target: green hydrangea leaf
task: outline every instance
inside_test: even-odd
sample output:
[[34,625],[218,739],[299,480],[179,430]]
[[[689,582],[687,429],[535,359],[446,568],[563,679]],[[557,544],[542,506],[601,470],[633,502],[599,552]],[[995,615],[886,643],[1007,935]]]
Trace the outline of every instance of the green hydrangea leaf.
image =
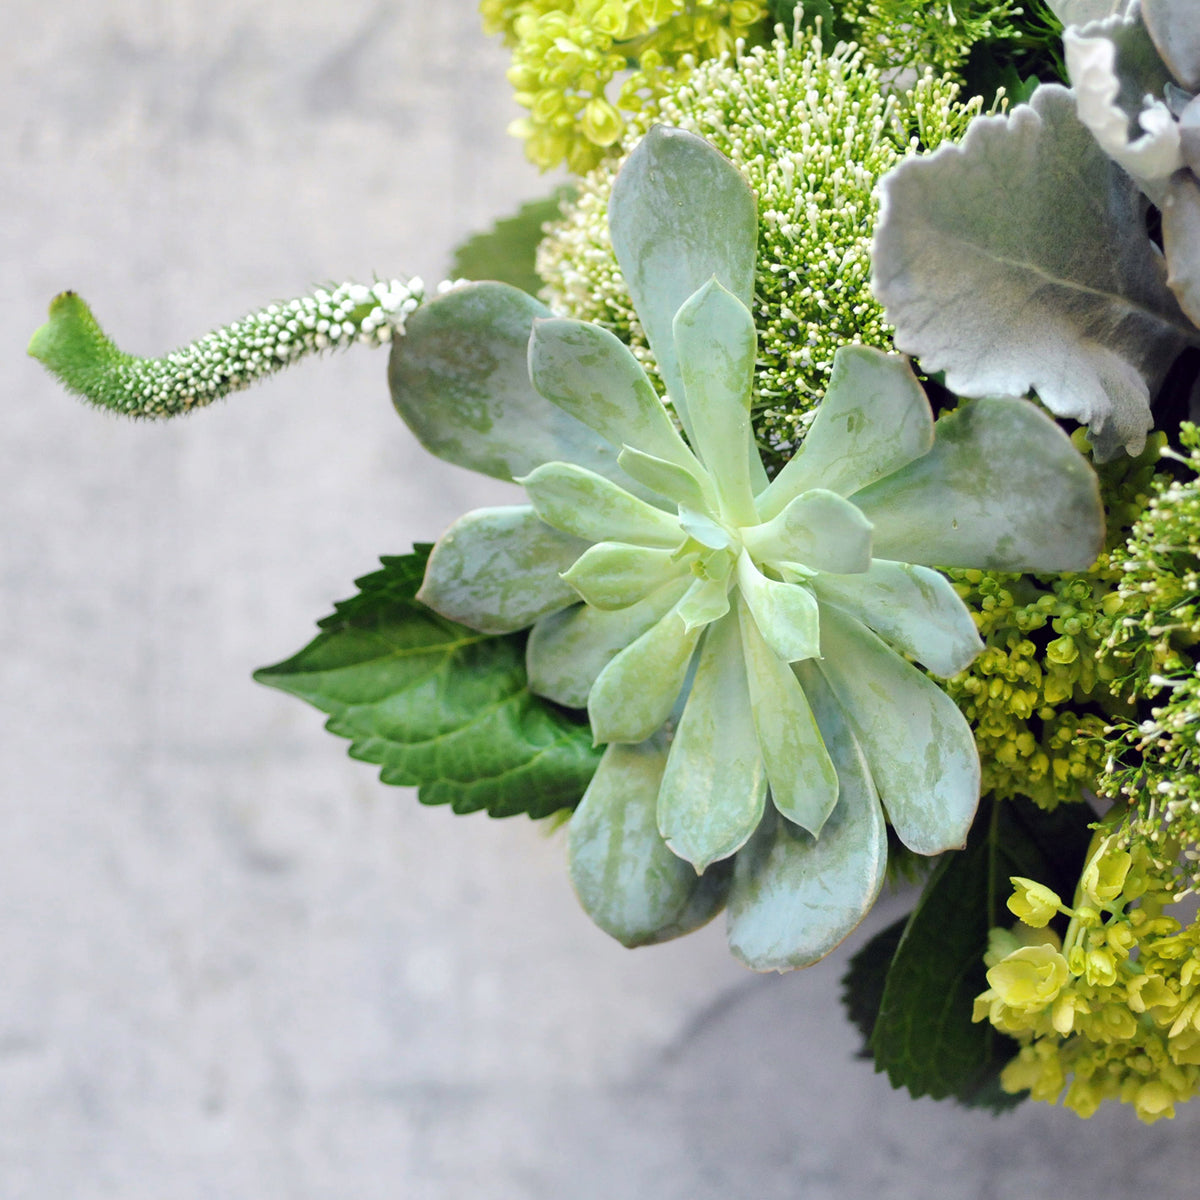
[[859,1057],[871,1058],[870,1041],[879,1013],[890,968],[908,920],[902,917],[871,938],[852,958],[842,980],[842,1001],[846,1014],[864,1041]]
[[757,238],[757,217],[755,196],[738,169],[704,139],[678,129],[654,126],[626,160],[615,182],[609,205],[609,220],[613,247],[625,281],[674,407],[690,436],[692,431],[674,343],[673,320],[685,301],[714,276],[748,308],[752,304]]
[[322,632],[293,658],[255,672],[255,680],[303,698],[330,716],[326,729],[351,741],[350,756],[380,766],[383,783],[417,787],[422,804],[448,804],[457,814],[483,810],[496,817],[525,813],[537,819],[578,803],[601,757],[580,714],[565,711],[532,694],[526,682],[523,635],[489,637],[438,615],[414,599],[429,548],[420,546],[414,555],[383,559],[383,570],[359,580],[360,593],[319,623]]
[[505,481],[528,473],[543,462],[559,460],[574,462],[610,477],[622,478],[616,465],[617,447],[534,390],[528,371],[528,346],[535,319],[552,316],[549,309],[525,293],[506,284],[486,282],[458,286],[420,307],[409,320],[405,337],[393,341],[388,374],[394,406],[425,448],[446,461]]
[[491,230],[471,236],[455,250],[449,273],[450,278],[480,281],[491,280],[506,283],[534,296],[543,285],[535,270],[536,249],[543,236],[543,225],[559,218],[561,204],[572,198],[575,189],[560,186],[551,196],[525,203],[511,216],[496,221]]
[[1001,571],[1081,571],[1089,568],[1103,547],[1104,517],[1096,474],[1057,424],[1034,405],[1023,400],[989,398],[968,403],[939,419],[932,451],[853,496],[853,501],[873,524],[873,552],[876,557],[928,566],[977,568]]
[[965,1104],[996,1109],[1013,1106],[1020,1098],[1002,1094],[996,1082],[1001,1069],[1016,1051],[1016,1043],[996,1032],[988,1022],[971,1023],[973,998],[987,987],[983,960],[989,927],[1014,923],[1005,908],[1010,875],[1030,876],[1070,895],[1086,854],[1093,814],[1086,805],[1062,805],[1048,813],[1025,799],[983,804],[964,850],[945,856],[932,873],[894,954],[870,1038],[870,1048],[878,1071],[886,1072],[893,1086],[907,1088],[914,1097],[954,1098]]
[[1151,424],[1149,398],[1174,360],[1196,334],[1167,287],[1161,256],[1145,232],[1146,201],[1132,179],[1110,160],[1076,116],[1072,93],[1057,85],[1045,85],[1008,117],[980,117],[972,122],[963,141],[903,163],[883,179],[883,206],[872,258],[875,290],[894,326],[896,347],[919,358],[926,372],[944,372],[946,387],[964,396],[1022,395],[1032,388],[1052,412],[1088,424],[1098,455],[1109,458],[1123,448],[1138,454]]
[[652,944],[682,935],[709,921],[725,904],[733,862],[717,863],[702,876],[668,849],[657,828],[656,801],[667,756],[667,739],[657,737],[639,745],[609,745],[585,795],[569,824],[569,859],[571,879],[583,908],[599,927],[628,947]]

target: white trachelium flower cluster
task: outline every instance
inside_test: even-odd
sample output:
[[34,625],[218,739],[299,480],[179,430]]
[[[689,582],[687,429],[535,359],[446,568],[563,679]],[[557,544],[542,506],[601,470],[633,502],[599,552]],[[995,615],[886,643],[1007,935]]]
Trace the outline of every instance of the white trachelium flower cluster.
[[[959,103],[956,83],[927,73],[907,94],[889,94],[878,72],[852,44],[827,53],[813,33],[800,31],[796,37],[701,64],[684,83],[662,99],[654,120],[706,137],[739,167],[757,196],[760,252],[755,287],[755,318],[761,352],[756,375],[755,431],[776,465],[790,455],[828,382],[836,349],[854,343],[890,348],[891,331],[869,289],[870,243],[879,208],[873,191],[879,178],[909,152],[960,135],[982,102]],[[606,219],[608,196],[622,159],[608,160],[579,181],[578,195],[538,250],[538,269],[550,307],[604,325],[624,339],[653,378],[653,363],[612,252]],[[649,118],[633,122],[626,149],[645,133]]]

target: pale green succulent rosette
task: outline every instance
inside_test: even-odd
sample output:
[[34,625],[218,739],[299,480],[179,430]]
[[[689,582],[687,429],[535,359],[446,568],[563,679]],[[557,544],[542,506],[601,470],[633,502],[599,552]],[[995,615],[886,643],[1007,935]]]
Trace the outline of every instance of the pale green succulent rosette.
[[394,403],[427,447],[449,461],[523,484],[529,504],[468,513],[434,547],[419,599],[450,618],[493,634],[526,629],[530,687],[556,703],[587,708],[596,741],[609,747],[570,824],[570,874],[585,909],[602,928],[629,946],[658,941],[693,929],[727,904],[732,950],[755,969],[786,969],[822,958],[857,924],[879,894],[886,860],[886,819],[911,849],[928,855],[963,844],[979,798],[979,761],[970,729],[954,703],[912,660],[939,676],[964,670],[981,647],[970,613],[934,566],[1063,571],[1087,567],[1101,548],[1103,518],[1094,474],[1055,423],[1024,400],[980,400],[934,424],[926,396],[904,359],[858,346],[838,352],[829,389],[798,454],[769,483],[754,444],[749,415],[756,339],[750,307],[756,239],[755,201],[737,170],[701,138],[657,126],[630,157],[615,186],[609,214],[619,261],[687,440],[683,439],[630,350],[602,328],[555,317],[525,294],[499,284],[464,285],[421,308],[391,358]]

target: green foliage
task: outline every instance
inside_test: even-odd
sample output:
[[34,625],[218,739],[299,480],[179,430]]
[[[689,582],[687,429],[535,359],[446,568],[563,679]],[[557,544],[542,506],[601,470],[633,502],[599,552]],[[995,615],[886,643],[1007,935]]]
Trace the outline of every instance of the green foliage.
[[872,1058],[871,1040],[881,1007],[889,970],[908,922],[908,917],[902,917],[871,938],[851,959],[849,966],[842,978],[841,1000],[848,1018],[858,1031],[862,1039],[859,1058]]
[[248,386],[313,353],[346,348],[353,344],[382,345],[403,334],[406,318],[424,299],[423,281],[415,277],[407,283],[379,281],[370,286],[348,283],[267,307],[160,358],[138,358],[120,351],[100,328],[86,303],[73,292],[63,292],[51,302],[48,322],[34,333],[27,352],[44,364],[67,389],[98,405],[132,417],[166,418],[193,410]]
[[559,217],[561,204],[574,196],[574,189],[566,186],[556,189],[551,196],[523,204],[513,216],[496,221],[491,231],[473,235],[456,249],[450,269],[451,279],[493,280],[509,284],[535,296],[542,285],[535,269],[536,248],[543,235],[543,225]]
[[988,931],[996,922],[1008,894],[1010,874],[1074,883],[1087,850],[1091,812],[1081,807],[1065,807],[1049,815],[1024,799],[983,804],[964,850],[946,855],[934,871],[891,956],[877,1011],[872,1020],[871,1001],[879,990],[878,980],[895,942],[894,929],[886,930],[857,955],[845,980],[844,999],[858,1028],[870,1031],[869,1050],[879,1071],[886,1072],[893,1086],[906,1088],[914,1097],[953,1098],[966,1105],[1000,1110],[1017,1102],[997,1089],[998,1073],[1016,1052],[1016,1045],[990,1027],[971,1023],[972,1000],[985,984],[983,956],[988,944]]
[[957,73],[963,78],[972,94],[991,95],[1011,77],[1062,75],[1060,39],[1062,24],[1043,0],[955,0],[933,5],[921,0],[848,0],[840,6],[842,19],[852,27],[854,37],[867,48],[873,62],[884,70],[931,67],[939,73]]
[[383,558],[383,569],[356,581],[361,591],[320,622],[321,634],[294,657],[255,673],[257,681],[296,695],[329,714],[328,730],[351,741],[350,756],[381,766],[383,783],[418,787],[422,804],[448,804],[457,814],[484,810],[496,817],[525,813],[537,819],[577,804],[600,759],[585,721],[531,694],[525,680],[523,636],[489,637],[444,619],[414,599],[430,547],[418,546],[411,555]]

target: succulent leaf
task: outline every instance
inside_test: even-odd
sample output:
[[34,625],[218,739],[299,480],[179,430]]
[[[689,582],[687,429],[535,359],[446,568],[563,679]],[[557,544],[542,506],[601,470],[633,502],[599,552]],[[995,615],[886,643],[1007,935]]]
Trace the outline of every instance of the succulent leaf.
[[682,935],[704,924],[723,907],[730,882],[732,863],[717,864],[702,876],[666,847],[656,825],[656,802],[667,757],[666,739],[658,738],[636,745],[610,744],[569,826],[569,872],[581,905],[596,924],[627,947],[651,944]]
[[831,952],[867,914],[882,887],[888,851],[882,810],[864,758],[838,702],[832,696],[813,663],[805,663],[798,670],[841,784],[838,802],[817,839],[769,810],[753,839],[737,854],[727,912],[729,945],[735,955],[753,969],[781,971],[809,965]]
[[535,319],[528,342],[528,372],[536,391],[616,446],[626,444],[685,468],[695,468],[695,458],[678,435],[668,413],[639,363],[620,340],[600,326],[563,318]]
[[547,461],[566,460],[619,479],[615,446],[535,390],[528,371],[528,348],[534,320],[552,315],[546,307],[519,289],[498,282],[462,285],[423,305],[408,321],[408,336],[394,344],[388,365],[393,405],[424,446],[443,460],[506,481],[525,474]]
[[442,615],[487,633],[506,633],[525,628],[544,615],[568,605],[576,598],[573,590],[560,576],[578,557],[586,544],[543,523],[529,505],[474,510],[458,520],[436,545],[430,557],[418,599]]
[[701,511],[715,506],[717,502],[708,476],[698,464],[694,467],[685,467],[671,461],[647,454],[626,444],[618,456],[618,464],[627,475],[652,493],[676,504],[679,508]]
[[616,610],[601,610],[585,604],[576,604],[543,617],[533,625],[526,647],[526,664],[530,687],[534,692],[569,708],[585,708],[594,683],[615,656],[644,634],[674,608],[690,585],[692,577],[685,575],[648,594],[636,603]]
[[690,438],[693,430],[674,346],[673,320],[684,301],[714,276],[747,307],[752,303],[757,236],[756,200],[741,173],[705,140],[683,131],[655,125],[627,159],[614,186],[608,210],[613,248],[672,402]]
[[980,797],[980,764],[971,729],[955,703],[934,683],[858,621],[832,607],[822,609],[821,635],[822,657],[817,664],[848,717],[864,753],[887,815],[901,841],[916,853],[930,855],[963,845]]
[[740,603],[738,613],[749,691],[750,705],[775,808],[790,821],[817,836],[837,802],[839,791],[838,777],[805,694],[791,666],[785,662],[768,646],[746,604]]
[[766,770],[752,718],[745,661],[741,649],[737,615],[731,612],[708,627],[691,690],[673,740],[658,799],[658,826],[669,848],[702,872],[712,863],[735,853],[752,835],[761,818],[767,789]]
[[845,577],[829,574],[818,575],[811,584],[819,599],[839,607],[863,622],[893,647],[915,658],[934,674],[947,677],[966,669],[983,647],[971,613],[945,577],[938,572],[922,566],[876,559],[864,574]]
[[1005,571],[1051,571],[1084,570],[1092,564],[1103,545],[1104,525],[1097,478],[1060,426],[1027,401],[983,398],[940,418],[932,451],[853,496],[853,501],[873,524],[875,557],[930,566],[956,566]]
[[716,487],[725,514],[740,526],[755,521],[754,492],[760,481],[751,475],[750,465],[753,443],[750,421],[750,400],[757,343],[754,322],[749,310],[713,277],[685,301],[674,318],[673,327],[676,352],[692,425],[693,442]]
[[589,547],[562,576],[570,584],[587,604],[600,609],[616,609],[631,605],[672,580],[681,577],[682,568],[671,550],[616,542],[603,542]]
[[801,446],[757,500],[762,520],[774,518],[792,501],[815,486],[849,496],[928,452],[933,444],[934,424],[929,402],[906,359],[868,347],[850,346],[836,350],[829,387]]
[[759,559],[774,563],[797,562],[815,571],[851,574],[866,571],[871,563],[873,526],[856,505],[844,499],[835,492],[822,488],[813,488],[793,498],[785,508],[769,521],[742,531],[743,545]]
[[764,640],[781,662],[790,663],[817,656],[820,650],[818,604],[808,586],[769,579],[756,567],[747,553],[743,551],[737,563],[737,579],[740,591]]
[[596,742],[642,742],[657,732],[671,714],[688,673],[693,654],[704,627],[700,625],[688,626],[680,615],[678,603],[662,618],[613,657],[594,682],[588,697],[588,713]]
[[620,541],[643,545],[673,548],[681,541],[678,521],[672,515],[640,499],[603,476],[568,462],[550,462],[538,467],[528,475],[517,480],[524,488],[540,518],[556,529],[593,542],[604,540]]

